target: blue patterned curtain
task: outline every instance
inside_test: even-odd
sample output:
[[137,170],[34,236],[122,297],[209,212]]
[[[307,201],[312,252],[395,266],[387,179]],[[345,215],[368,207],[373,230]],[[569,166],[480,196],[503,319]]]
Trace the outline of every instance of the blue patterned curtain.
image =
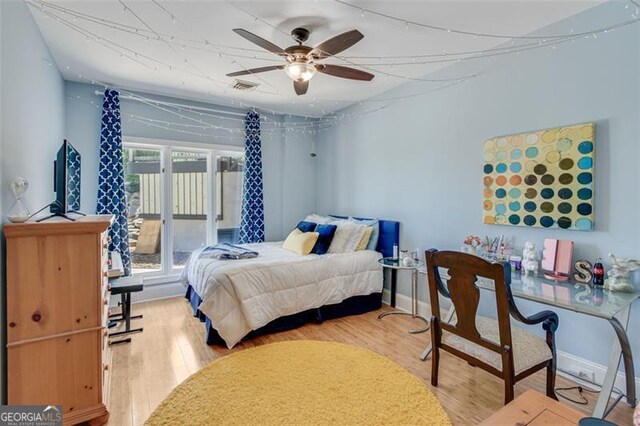
[[111,242],[108,250],[120,252],[122,258],[125,275],[130,275],[131,271],[127,216],[123,151],[122,144],[120,107],[118,91],[107,88],[104,94],[100,144],[98,195],[96,214],[111,214],[115,216],[114,222],[109,230]]
[[245,148],[245,161],[242,210],[240,234],[239,243],[255,243],[264,241],[264,216],[263,195],[262,162],[260,132],[260,116],[255,112],[251,112],[246,113],[245,128],[246,139]]

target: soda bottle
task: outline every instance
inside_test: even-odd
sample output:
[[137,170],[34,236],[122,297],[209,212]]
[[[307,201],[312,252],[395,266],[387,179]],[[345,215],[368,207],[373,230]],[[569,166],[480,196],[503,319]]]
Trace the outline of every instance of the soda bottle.
[[605,273],[601,258],[598,258],[595,263],[593,267],[593,284],[597,286],[603,286],[604,284],[604,277]]

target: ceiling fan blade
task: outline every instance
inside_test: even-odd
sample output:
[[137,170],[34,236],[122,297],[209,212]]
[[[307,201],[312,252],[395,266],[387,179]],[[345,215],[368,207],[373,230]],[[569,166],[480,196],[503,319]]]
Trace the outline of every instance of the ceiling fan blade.
[[352,68],[343,66],[326,64],[317,64],[316,68],[318,72],[337,77],[348,79],[367,81],[371,81],[374,77],[373,74]]
[[288,53],[278,46],[244,29],[237,28],[233,30],[234,32],[251,42],[271,52],[281,56],[289,56]]
[[355,29],[341,34],[329,39],[318,45],[308,54],[313,55],[315,58],[320,59],[326,58],[330,56],[335,55],[349,48],[358,42],[364,37],[362,33]]
[[309,85],[309,81],[295,81],[293,82],[295,91],[297,95],[302,95],[306,94]]
[[280,65],[276,66],[269,66],[250,69],[235,72],[227,74],[226,75],[226,76],[231,77],[254,74],[268,71],[284,69],[286,65]]

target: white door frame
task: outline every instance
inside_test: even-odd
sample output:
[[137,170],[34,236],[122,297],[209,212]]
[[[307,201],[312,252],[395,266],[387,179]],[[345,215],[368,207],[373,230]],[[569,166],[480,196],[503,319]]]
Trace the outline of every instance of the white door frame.
[[161,210],[161,270],[145,273],[123,278],[123,280],[142,278],[146,285],[162,284],[177,281],[181,268],[174,268],[172,256],[173,239],[172,160],[172,151],[199,151],[207,154],[207,195],[209,200],[207,204],[207,244],[217,244],[217,212],[216,179],[217,157],[223,155],[236,155],[244,151],[244,147],[229,145],[189,142],[174,140],[134,137],[123,137],[123,146],[139,149],[156,149],[161,151],[161,182],[160,189],[163,196],[161,201],[162,205]]

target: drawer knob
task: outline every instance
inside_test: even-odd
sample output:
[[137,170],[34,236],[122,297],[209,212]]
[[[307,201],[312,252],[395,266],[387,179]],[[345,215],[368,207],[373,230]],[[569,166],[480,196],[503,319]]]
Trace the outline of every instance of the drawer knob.
[[35,312],[31,317],[34,322],[38,322],[40,321],[42,317],[40,313],[39,312]]
[[103,273],[103,277],[106,278],[108,277],[108,271],[104,271]]
[[10,322],[9,325],[12,329],[13,328],[16,326],[16,323],[14,322]]
[[108,364],[104,364],[104,371],[107,371],[109,368],[108,369],[109,365]]
[[109,300],[108,299],[104,299],[103,303],[106,307],[109,303]]
[[109,293],[112,289],[112,288],[111,284],[108,284],[107,287],[107,291],[109,291]]

